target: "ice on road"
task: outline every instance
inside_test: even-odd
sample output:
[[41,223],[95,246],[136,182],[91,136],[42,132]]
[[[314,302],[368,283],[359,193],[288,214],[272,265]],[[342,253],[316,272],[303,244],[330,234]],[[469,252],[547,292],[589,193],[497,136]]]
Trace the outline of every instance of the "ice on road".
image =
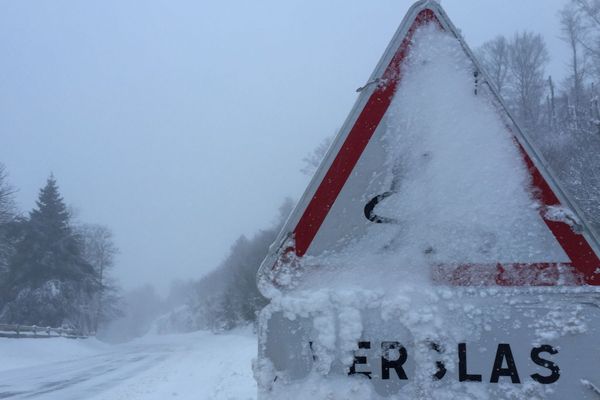
[[[223,400],[244,400],[256,398],[256,385],[252,376],[251,361],[256,355],[256,337],[248,330],[240,330],[230,333],[217,335],[207,332],[199,332],[181,335],[148,336],[130,343],[118,345],[100,345],[92,346],[74,341],[70,343],[65,339],[0,339],[0,399],[89,400],[162,400],[166,399]],[[34,363],[36,350],[44,354],[40,357],[41,363]],[[52,346],[58,350],[54,357],[48,355]],[[14,352],[22,352],[21,357],[25,362],[18,363],[19,358]],[[20,367],[10,368],[11,361]],[[72,351],[82,346],[84,351]]]

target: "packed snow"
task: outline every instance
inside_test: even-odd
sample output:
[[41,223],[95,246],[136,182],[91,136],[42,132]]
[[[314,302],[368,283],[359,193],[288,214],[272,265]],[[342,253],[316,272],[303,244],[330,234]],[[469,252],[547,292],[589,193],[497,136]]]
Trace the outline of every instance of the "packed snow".
[[35,367],[40,365],[93,356],[111,347],[93,338],[81,340],[58,337],[59,338],[25,339],[6,339],[0,338],[0,372],[15,369]]
[[0,399],[62,400],[160,400],[169,399],[192,400],[256,400],[256,384],[252,376],[251,361],[256,355],[256,337],[249,327],[222,334],[203,332],[175,335],[149,335],[125,344],[113,345],[104,344],[94,339],[0,339]]
[[391,186],[395,182],[394,193],[381,203],[378,214],[398,220],[398,224],[379,224],[372,227],[362,247],[378,246],[381,251],[408,258],[414,264],[426,252],[427,262],[461,263],[569,261],[562,249],[539,215],[539,204],[533,199],[529,174],[518,148],[486,91],[481,88],[475,96],[473,72],[475,68],[456,39],[428,25],[417,34],[405,65],[405,73],[388,113],[387,130],[382,138],[388,150],[386,179]]

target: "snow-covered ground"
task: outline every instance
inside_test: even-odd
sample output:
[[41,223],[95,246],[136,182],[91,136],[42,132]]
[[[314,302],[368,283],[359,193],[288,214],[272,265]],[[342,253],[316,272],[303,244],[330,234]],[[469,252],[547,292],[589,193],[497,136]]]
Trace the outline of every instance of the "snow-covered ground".
[[89,400],[161,400],[167,399],[222,400],[244,400],[256,398],[256,385],[252,376],[251,361],[256,355],[256,337],[248,328],[225,334],[216,335],[208,332],[198,332],[180,335],[148,336],[122,345],[107,345],[93,339],[81,340],[55,339],[0,339],[0,399]]

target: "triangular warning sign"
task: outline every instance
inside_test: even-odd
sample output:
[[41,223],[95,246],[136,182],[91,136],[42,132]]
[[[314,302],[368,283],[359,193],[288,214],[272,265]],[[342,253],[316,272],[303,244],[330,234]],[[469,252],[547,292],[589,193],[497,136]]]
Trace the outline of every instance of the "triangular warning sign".
[[400,255],[398,269],[405,263],[421,263],[429,267],[435,281],[461,285],[520,285],[600,284],[600,263],[598,242],[573,204],[547,169],[543,160],[516,124],[458,32],[436,1],[420,1],[412,7],[391,42],[302,198],[285,225],[270,253],[261,266],[260,275],[265,276],[291,259],[337,255],[342,262],[345,254],[354,257],[364,252]]

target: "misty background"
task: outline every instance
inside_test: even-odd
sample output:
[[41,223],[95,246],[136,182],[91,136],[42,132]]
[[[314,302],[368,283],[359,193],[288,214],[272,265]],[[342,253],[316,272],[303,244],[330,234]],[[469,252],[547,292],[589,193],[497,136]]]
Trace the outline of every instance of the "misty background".
[[[265,301],[256,288],[255,273],[275,235],[305,187],[356,98],[356,89],[365,83],[412,1],[350,2],[220,2],[138,2],[106,1],[101,3],[53,2],[0,2],[0,50],[4,56],[0,71],[0,323],[69,327],[110,341],[123,341],[152,332],[185,332],[203,329],[219,331],[254,322]],[[534,0],[507,5],[494,1],[444,0],[443,6],[477,54],[490,79],[594,228],[600,227],[600,114],[598,85],[600,75],[600,0]]]

